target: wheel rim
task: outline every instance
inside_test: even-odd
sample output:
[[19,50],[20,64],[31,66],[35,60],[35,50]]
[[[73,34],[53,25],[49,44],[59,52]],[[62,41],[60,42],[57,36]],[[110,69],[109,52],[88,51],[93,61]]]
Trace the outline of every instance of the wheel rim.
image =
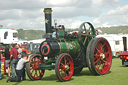
[[41,79],[44,74],[45,70],[40,70],[38,66],[39,64],[43,64],[43,62],[40,56],[41,55],[35,55],[30,59],[29,66],[29,73],[32,78],[36,80],[37,80]]
[[69,80],[72,76],[73,75],[74,67],[72,58],[68,55],[66,55],[64,54],[60,59],[58,64],[58,68],[59,76],[65,81]]
[[85,22],[80,25],[78,34],[79,40],[81,46],[86,48],[91,39],[95,37],[96,36],[94,27],[93,26],[90,22]]
[[96,71],[101,74],[106,74],[109,70],[111,66],[112,60],[112,54],[110,46],[107,40],[103,38],[102,38],[98,40],[95,44],[93,52],[93,60],[95,68]]

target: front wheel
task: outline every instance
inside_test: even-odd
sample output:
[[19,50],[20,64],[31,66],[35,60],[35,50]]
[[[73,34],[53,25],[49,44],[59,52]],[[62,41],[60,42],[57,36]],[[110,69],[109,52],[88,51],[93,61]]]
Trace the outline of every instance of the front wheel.
[[41,56],[37,54],[33,54],[35,55],[31,55],[29,62],[26,64],[26,70],[28,77],[32,80],[38,80],[42,78],[44,74],[45,70],[40,70],[38,66],[39,64],[43,64],[44,63]]
[[74,65],[72,57],[68,54],[67,53],[64,53],[60,54],[56,61],[55,70],[57,78],[61,81],[66,81],[70,80],[73,74],[74,70]]

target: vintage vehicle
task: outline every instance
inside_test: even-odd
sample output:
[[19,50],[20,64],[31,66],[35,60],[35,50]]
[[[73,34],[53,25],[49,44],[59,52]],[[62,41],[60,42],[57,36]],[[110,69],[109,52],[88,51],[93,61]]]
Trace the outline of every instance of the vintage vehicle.
[[111,48],[108,42],[105,38],[95,38],[96,34],[95,35],[95,30],[93,26],[90,22],[84,22],[80,25],[79,30],[79,32],[74,32],[71,34],[65,31],[65,29],[64,25],[61,25],[57,26],[56,20],[54,28],[51,24],[52,19],[51,16],[52,11],[51,8],[46,8],[44,9],[45,17],[46,35],[45,34],[46,40],[41,43],[39,48],[40,54],[35,54],[31,55],[30,61],[26,64],[26,69],[28,77],[32,80],[38,80],[42,78],[45,72],[45,70],[51,70],[55,69],[55,71],[57,78],[61,81],[66,81],[70,80],[73,74],[79,74],[82,70],[84,67],[88,67],[91,72],[95,75],[103,75],[108,73],[110,69],[112,61],[112,53]]

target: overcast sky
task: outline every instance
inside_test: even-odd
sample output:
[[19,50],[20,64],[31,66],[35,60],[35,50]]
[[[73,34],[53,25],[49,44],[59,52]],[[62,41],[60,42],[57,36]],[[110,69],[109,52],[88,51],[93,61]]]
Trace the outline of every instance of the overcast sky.
[[[21,29],[19,28],[28,29],[40,29],[44,30],[44,14],[43,12],[44,8],[48,8],[46,7],[52,8],[53,12],[52,13],[52,21],[54,21],[54,19],[57,19],[58,26],[60,24],[64,24],[66,28],[78,28],[82,22],[91,22],[94,26],[95,27],[112,26],[127,25],[128,25],[128,0],[0,0],[0,25],[3,25],[3,28],[8,28]],[[51,23],[54,25],[54,22]]]

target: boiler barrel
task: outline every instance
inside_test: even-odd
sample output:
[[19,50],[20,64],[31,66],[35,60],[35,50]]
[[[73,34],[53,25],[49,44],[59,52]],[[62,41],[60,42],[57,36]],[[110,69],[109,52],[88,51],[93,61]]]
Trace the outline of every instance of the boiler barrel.
[[40,51],[43,57],[44,56],[52,57],[58,54],[64,53],[68,53],[72,56],[79,53],[80,51],[80,46],[78,42],[76,41],[48,41],[50,40],[42,42],[41,46],[40,47]]

